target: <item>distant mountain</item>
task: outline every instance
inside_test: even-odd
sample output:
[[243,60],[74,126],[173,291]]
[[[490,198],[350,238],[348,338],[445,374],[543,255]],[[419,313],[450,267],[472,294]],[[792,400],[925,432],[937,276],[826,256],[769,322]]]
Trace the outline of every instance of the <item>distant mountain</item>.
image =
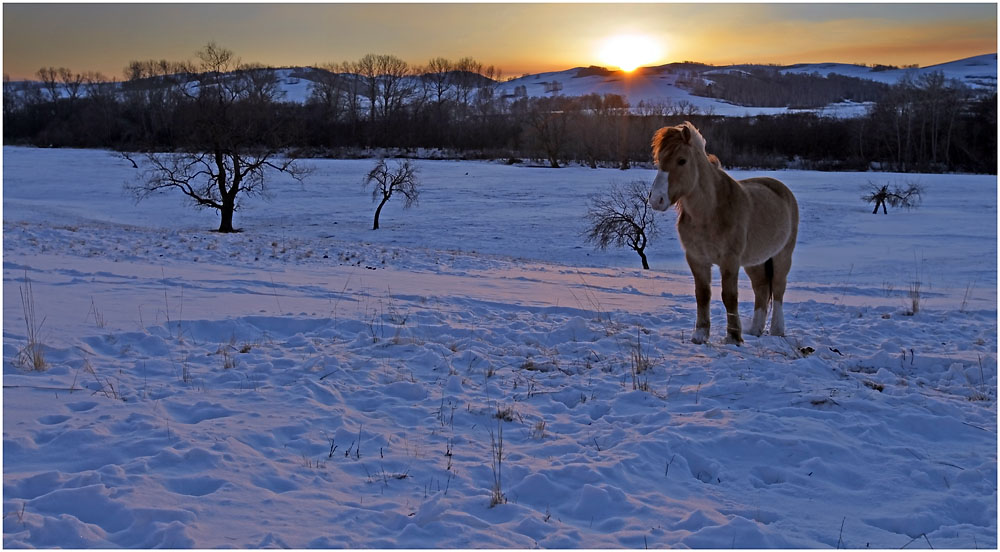
[[992,53],[920,68],[897,68],[882,66],[869,67],[868,66],[830,63],[814,64],[800,64],[789,66],[781,70],[788,73],[817,73],[824,75],[832,73],[844,76],[849,76],[891,84],[897,83],[908,77],[915,78],[932,73],[941,72],[947,80],[957,80],[974,89],[986,89],[997,90],[997,53]]
[[[688,62],[641,68],[631,73],[612,71],[597,67],[580,67],[562,71],[528,75],[502,83],[498,88],[504,95],[536,97],[557,94],[576,96],[591,94],[617,94],[625,97],[632,106],[640,104],[666,104],[674,107],[695,108],[704,113],[739,116],[780,113],[795,110],[796,105],[741,105],[716,97],[708,97],[697,93],[726,75],[746,75],[773,73],[789,76],[802,75],[820,78],[841,77],[874,83],[895,84],[907,78],[915,79],[938,71],[948,79],[958,80],[974,90],[993,93],[997,86],[997,54],[993,53],[922,68],[874,67],[837,63],[800,64],[785,66],[761,65],[741,65],[719,66]],[[836,101],[822,108],[826,112],[843,116],[862,115],[867,105],[864,101]]]

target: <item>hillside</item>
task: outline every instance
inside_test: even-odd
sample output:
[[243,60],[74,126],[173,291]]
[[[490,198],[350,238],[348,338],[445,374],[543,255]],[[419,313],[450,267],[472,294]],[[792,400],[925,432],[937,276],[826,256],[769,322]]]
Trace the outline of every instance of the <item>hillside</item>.
[[[557,93],[568,96],[578,96],[590,94],[616,94],[625,96],[633,107],[641,102],[651,104],[687,105],[697,108],[700,112],[726,116],[747,116],[788,112],[793,106],[734,105],[734,103],[693,93],[699,85],[710,83],[721,75],[766,71],[789,75],[808,75],[820,79],[833,75],[857,80],[860,87],[868,82],[895,84],[907,79],[915,79],[937,72],[943,73],[946,79],[954,79],[973,89],[987,92],[996,90],[997,76],[997,54],[988,54],[923,68],[885,68],[833,63],[803,64],[784,66],[744,65],[716,66],[694,63],[677,63],[639,69],[630,75],[620,71],[606,72],[580,67],[563,71],[528,75],[500,84],[499,88],[504,94],[514,95],[520,93],[530,97],[543,96]],[[825,112],[842,116],[858,116],[865,112],[865,104],[843,100],[824,107]]]
[[[717,66],[688,62],[641,68],[629,74],[594,66],[527,75],[502,82],[493,81],[481,76],[464,80],[495,86],[497,94],[510,99],[556,95],[571,96],[614,94],[622,96],[634,107],[640,104],[670,107],[684,111],[725,116],[749,116],[786,113],[806,109],[843,117],[856,117],[864,114],[871,100],[854,100],[850,97],[872,97],[872,83],[889,85],[939,72],[947,79],[961,82],[974,91],[993,93],[997,86],[997,55],[993,53],[921,68],[893,68],[835,63],[798,64],[786,66],[746,65]],[[785,79],[771,78],[767,85],[773,88],[787,87],[788,77],[801,76],[796,82],[810,79],[812,89],[828,88],[830,77],[838,77],[838,89],[847,87],[846,92],[830,102],[809,102],[803,107],[794,90],[784,90],[790,100],[766,101],[740,101],[723,95],[705,93],[706,88],[734,75],[780,75]],[[322,69],[310,67],[273,68],[284,101],[302,104],[308,100],[313,84],[333,75],[343,82],[362,78],[353,74],[332,74]],[[5,83],[5,94],[26,94],[33,89],[41,92],[41,84],[31,81]],[[404,87],[417,91],[426,89],[430,75],[403,78]],[[64,97],[69,95],[64,86],[61,91]],[[78,92],[86,95],[86,87]]]

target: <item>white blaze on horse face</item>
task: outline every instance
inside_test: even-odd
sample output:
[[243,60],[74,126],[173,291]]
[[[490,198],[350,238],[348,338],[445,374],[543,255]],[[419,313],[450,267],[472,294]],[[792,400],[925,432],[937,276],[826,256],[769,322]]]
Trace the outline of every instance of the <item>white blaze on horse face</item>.
[[649,199],[649,204],[654,210],[663,211],[668,210],[670,203],[668,193],[668,173],[658,170],[653,182]]

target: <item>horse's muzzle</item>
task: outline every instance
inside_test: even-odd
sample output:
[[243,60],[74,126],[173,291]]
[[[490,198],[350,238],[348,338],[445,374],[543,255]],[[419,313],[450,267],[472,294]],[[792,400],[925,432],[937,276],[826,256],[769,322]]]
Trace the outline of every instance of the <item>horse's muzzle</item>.
[[648,199],[648,203],[652,209],[659,211],[666,211],[673,203],[669,198],[667,193],[668,189],[667,174],[662,171],[658,171],[652,185],[650,194]]
[[659,211],[664,211],[669,208],[670,204],[666,197],[662,194],[655,194],[651,193],[649,198],[648,203],[652,209]]

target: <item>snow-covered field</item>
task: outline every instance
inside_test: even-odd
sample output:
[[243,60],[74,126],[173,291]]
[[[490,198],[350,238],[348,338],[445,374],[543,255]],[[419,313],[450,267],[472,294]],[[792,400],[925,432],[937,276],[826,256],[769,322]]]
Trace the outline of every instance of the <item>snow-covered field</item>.
[[[653,270],[643,272],[633,251],[593,251],[581,238],[589,196],[617,181],[652,178],[652,170],[545,169],[473,162],[419,161],[422,201],[409,211],[393,200],[382,213],[382,230],[370,231],[373,206],[360,184],[373,161],[308,161],[315,171],[305,185],[276,179],[272,201],[250,200],[236,218],[240,234],[217,235],[217,214],[192,210],[179,195],[165,194],[136,205],[121,190],[136,170],[107,152],[3,148],[3,499],[5,547],[588,547],[696,547],[995,548],[997,544],[997,180],[995,176],[775,172],[798,195],[802,220],[785,308],[787,338],[747,336],[743,347],[722,344],[723,310],[715,289],[712,342],[701,347],[688,342],[694,321],[693,287],[668,213],[660,217],[663,233],[648,251]],[[869,182],[923,184],[926,199],[919,209],[875,215],[859,198]],[[27,341],[23,297],[30,285],[46,366],[35,372],[20,358]],[[741,279],[742,314],[751,314],[746,276]],[[917,282],[919,313],[909,315]]]

